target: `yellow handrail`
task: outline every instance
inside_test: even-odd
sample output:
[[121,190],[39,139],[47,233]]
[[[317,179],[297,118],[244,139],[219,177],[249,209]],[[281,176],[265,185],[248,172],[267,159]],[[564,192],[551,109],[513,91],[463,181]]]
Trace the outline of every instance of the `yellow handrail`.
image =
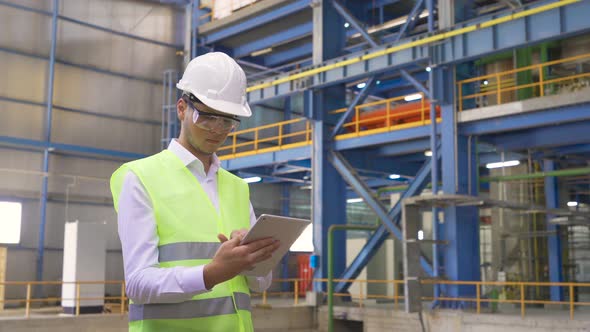
[[[575,73],[571,75],[555,78],[547,79],[545,72],[550,66],[583,60],[590,61],[590,53],[587,53],[567,58],[560,59],[513,69],[500,72],[487,74],[457,82],[458,87],[459,105],[459,111],[463,110],[465,100],[469,100],[488,97],[495,96],[496,100],[495,104],[501,104],[511,101],[503,99],[503,94],[524,89],[534,89],[531,97],[542,97],[548,94],[545,87],[551,84],[562,82],[573,81],[584,78],[590,79],[590,73]],[[529,71],[534,71],[538,72],[538,80],[529,83],[519,84],[515,79],[516,74]],[[474,88],[476,92],[468,94],[465,93],[465,84],[478,83]],[[479,107],[485,102],[483,99]],[[490,102],[494,105],[494,100]]]
[[[106,280],[102,281],[8,281],[0,282],[0,286],[26,286],[26,299],[0,299],[0,303],[25,303],[25,317],[28,318],[31,316],[31,303],[56,302],[58,301],[63,303],[64,300],[74,301],[75,305],[75,314],[77,317],[80,313],[81,301],[96,300],[116,300],[120,301],[121,308],[120,313],[121,315],[125,314],[125,307],[127,299],[125,292],[125,282],[118,280]],[[67,285],[72,283],[75,287],[75,298],[54,297],[32,298],[32,286],[57,285]],[[98,285],[119,284],[121,285],[121,295],[117,296],[87,297],[81,297],[81,287],[84,285]]]
[[[526,304],[569,305],[570,319],[574,319],[574,310],[576,306],[590,306],[590,302],[576,301],[574,294],[575,287],[590,287],[590,283],[576,282],[540,282],[460,281],[438,280],[420,280],[421,285],[459,285],[475,287],[475,297],[455,297],[441,296],[436,299],[447,301],[475,302],[477,314],[481,313],[481,303],[505,303],[520,304],[522,317],[526,316]],[[73,300],[76,304],[75,313],[79,316],[81,300],[119,300],[121,305],[120,314],[125,314],[125,306],[127,299],[124,292],[125,288],[125,281],[111,280],[104,281],[76,281],[72,282],[54,281],[45,281],[41,282],[33,281],[10,281],[0,282],[1,286],[26,286],[26,299],[8,299],[0,300],[0,303],[20,303],[25,302],[25,317],[29,318],[31,314],[31,303],[39,302]],[[334,279],[335,282],[348,282],[362,284],[357,295],[352,296],[358,302],[361,307],[365,305],[365,301],[369,299],[389,299],[394,301],[394,310],[398,307],[399,300],[403,300],[404,296],[399,294],[399,286],[404,284],[403,280],[390,279],[384,280],[350,279]],[[45,285],[63,285],[73,283],[76,287],[76,298],[51,297],[32,299],[32,286]],[[561,301],[526,299],[526,287],[567,287],[569,296],[567,300]],[[82,285],[91,284],[121,284],[121,296],[87,297],[82,297],[80,289]],[[289,291],[256,293],[252,293],[253,297],[262,296],[264,304],[268,301],[268,296],[281,296],[293,293],[294,305],[299,305],[299,282],[310,282],[310,279],[288,278],[278,278],[271,281],[274,283],[293,282],[293,292]],[[514,287],[519,289],[518,298],[511,299],[491,298],[483,297],[481,289],[484,286]],[[391,284],[393,288],[393,295],[379,294],[368,294],[363,289],[363,284],[378,283]],[[313,278],[313,282],[327,283],[328,279]],[[335,293],[334,296],[351,296],[349,293]],[[422,301],[432,301],[434,297],[422,297]]]
[[[590,306],[590,302],[575,301],[574,292],[574,287],[590,287],[590,283],[574,282],[522,282],[476,281],[458,281],[436,280],[421,280],[421,285],[432,285],[436,284],[445,285],[454,285],[473,286],[476,288],[475,297],[454,297],[442,296],[437,298],[438,300],[451,301],[471,302],[475,303],[476,312],[481,314],[481,303],[505,303],[520,304],[521,312],[521,316],[525,317],[527,304],[569,305],[570,320],[574,318],[574,310],[576,306]],[[348,293],[335,293],[334,296],[347,297],[351,297],[358,302],[359,307],[364,307],[366,299],[389,299],[394,301],[394,310],[397,310],[399,300],[403,300],[404,296],[399,294],[399,286],[404,284],[404,280],[397,280],[393,279],[387,280],[345,279],[334,279],[335,282],[344,282],[357,283],[361,284],[358,295],[352,295]],[[567,287],[569,291],[569,298],[565,301],[557,301],[526,299],[526,287],[536,287],[552,287]],[[519,291],[518,299],[509,299],[491,298],[483,297],[481,287],[485,286],[517,287]],[[390,283],[393,287],[393,295],[373,294],[367,294],[363,289],[363,284],[369,283]],[[294,304],[297,304],[298,292],[297,283],[303,279],[291,278],[286,279],[273,279],[273,283],[290,282],[294,282],[294,292],[291,292],[295,298]],[[272,295],[283,295],[290,292],[267,292],[267,296]],[[327,283],[328,279],[313,278],[313,282]],[[431,301],[435,299],[434,297],[422,297],[422,301]]]
[[[362,136],[430,124],[430,107],[422,93],[420,100],[405,102],[405,96],[396,97],[362,104],[355,107],[353,119],[341,126],[348,132],[335,136],[336,140]],[[221,160],[251,155],[263,152],[269,152],[307,145],[311,145],[311,122],[305,118],[298,118],[275,123],[267,124],[260,126],[237,131],[228,135],[228,144],[217,150]],[[289,132],[286,126],[305,122],[305,129]],[[413,108],[406,110],[395,109],[404,105],[413,105]],[[332,114],[339,114],[345,112],[345,108],[328,112]],[[384,112],[379,115],[375,112]]]

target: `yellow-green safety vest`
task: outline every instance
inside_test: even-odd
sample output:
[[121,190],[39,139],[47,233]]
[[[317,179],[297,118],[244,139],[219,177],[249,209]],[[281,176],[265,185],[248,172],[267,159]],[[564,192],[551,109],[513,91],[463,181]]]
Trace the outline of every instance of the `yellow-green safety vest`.
[[[220,245],[217,234],[222,233],[229,237],[232,230],[250,227],[249,186],[240,178],[220,168],[217,174],[217,180],[219,200],[219,213],[215,208],[197,180],[177,156],[167,149],[155,155],[124,164],[113,173],[110,184],[115,208],[118,212],[118,201],[125,175],[130,170],[138,177],[150,197],[154,212],[159,240],[159,267],[192,266],[203,265],[209,263]],[[215,286],[212,290],[195,296],[189,301],[179,303],[153,304],[129,304],[129,331],[191,331],[248,332],[253,331],[250,302],[250,294],[246,278],[241,275]],[[125,222],[134,223],[130,220]]]

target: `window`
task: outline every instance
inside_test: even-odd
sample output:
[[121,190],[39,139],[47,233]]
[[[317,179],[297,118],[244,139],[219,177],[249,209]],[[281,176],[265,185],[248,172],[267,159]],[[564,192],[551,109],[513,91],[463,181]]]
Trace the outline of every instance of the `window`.
[[17,244],[20,242],[21,224],[22,211],[22,207],[21,203],[17,202],[0,202],[0,244]]

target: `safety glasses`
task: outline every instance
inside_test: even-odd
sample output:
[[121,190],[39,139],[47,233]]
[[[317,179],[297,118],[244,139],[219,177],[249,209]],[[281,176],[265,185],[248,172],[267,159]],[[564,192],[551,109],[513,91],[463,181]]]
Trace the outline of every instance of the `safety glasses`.
[[184,99],[187,104],[193,109],[193,113],[192,118],[194,124],[198,127],[204,130],[211,131],[215,131],[221,133],[227,133],[231,132],[235,130],[239,127],[240,120],[229,116],[201,111],[190,101],[186,99]]

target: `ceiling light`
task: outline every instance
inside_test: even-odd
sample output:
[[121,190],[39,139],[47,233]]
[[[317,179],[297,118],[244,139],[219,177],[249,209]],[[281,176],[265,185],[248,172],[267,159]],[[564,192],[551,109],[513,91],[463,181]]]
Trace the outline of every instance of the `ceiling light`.
[[428,157],[431,157],[432,155],[432,151],[430,150],[428,150],[424,152],[424,155]]
[[350,198],[352,199],[347,199],[347,203],[356,203],[363,202],[363,199],[361,198]]
[[483,82],[484,83],[482,84],[487,86],[489,83],[489,81],[488,80],[484,80]]
[[265,49],[259,50],[251,53],[250,55],[253,57],[254,57],[265,54],[272,52],[272,48],[267,48]]
[[578,206],[578,202],[574,201],[569,201],[568,203],[567,201],[567,206],[570,207],[574,207]]
[[381,84],[381,82],[382,81],[378,80],[376,82],[377,85]]
[[262,178],[258,176],[254,176],[254,177],[243,178],[243,180],[247,183],[254,183],[261,182],[262,180]]
[[486,168],[490,169],[506,167],[516,166],[520,164],[520,161],[518,160],[510,160],[512,161],[498,162],[494,163],[490,163],[486,164]]
[[345,28],[347,28],[351,25],[347,22],[345,22],[344,25]]
[[361,89],[365,87],[366,85],[366,83],[364,82],[362,83],[357,84],[357,88]]
[[408,95],[404,97],[404,100],[408,102],[411,101],[418,100],[422,99],[422,94],[418,93],[414,94]]
[[425,70],[428,72],[431,72],[432,68],[429,66],[427,67],[426,68]]
[[401,178],[401,175],[397,174],[390,174],[389,177],[389,179],[395,180]]
[[424,234],[423,230],[419,230],[417,236],[418,236],[418,240],[423,240],[424,238]]

